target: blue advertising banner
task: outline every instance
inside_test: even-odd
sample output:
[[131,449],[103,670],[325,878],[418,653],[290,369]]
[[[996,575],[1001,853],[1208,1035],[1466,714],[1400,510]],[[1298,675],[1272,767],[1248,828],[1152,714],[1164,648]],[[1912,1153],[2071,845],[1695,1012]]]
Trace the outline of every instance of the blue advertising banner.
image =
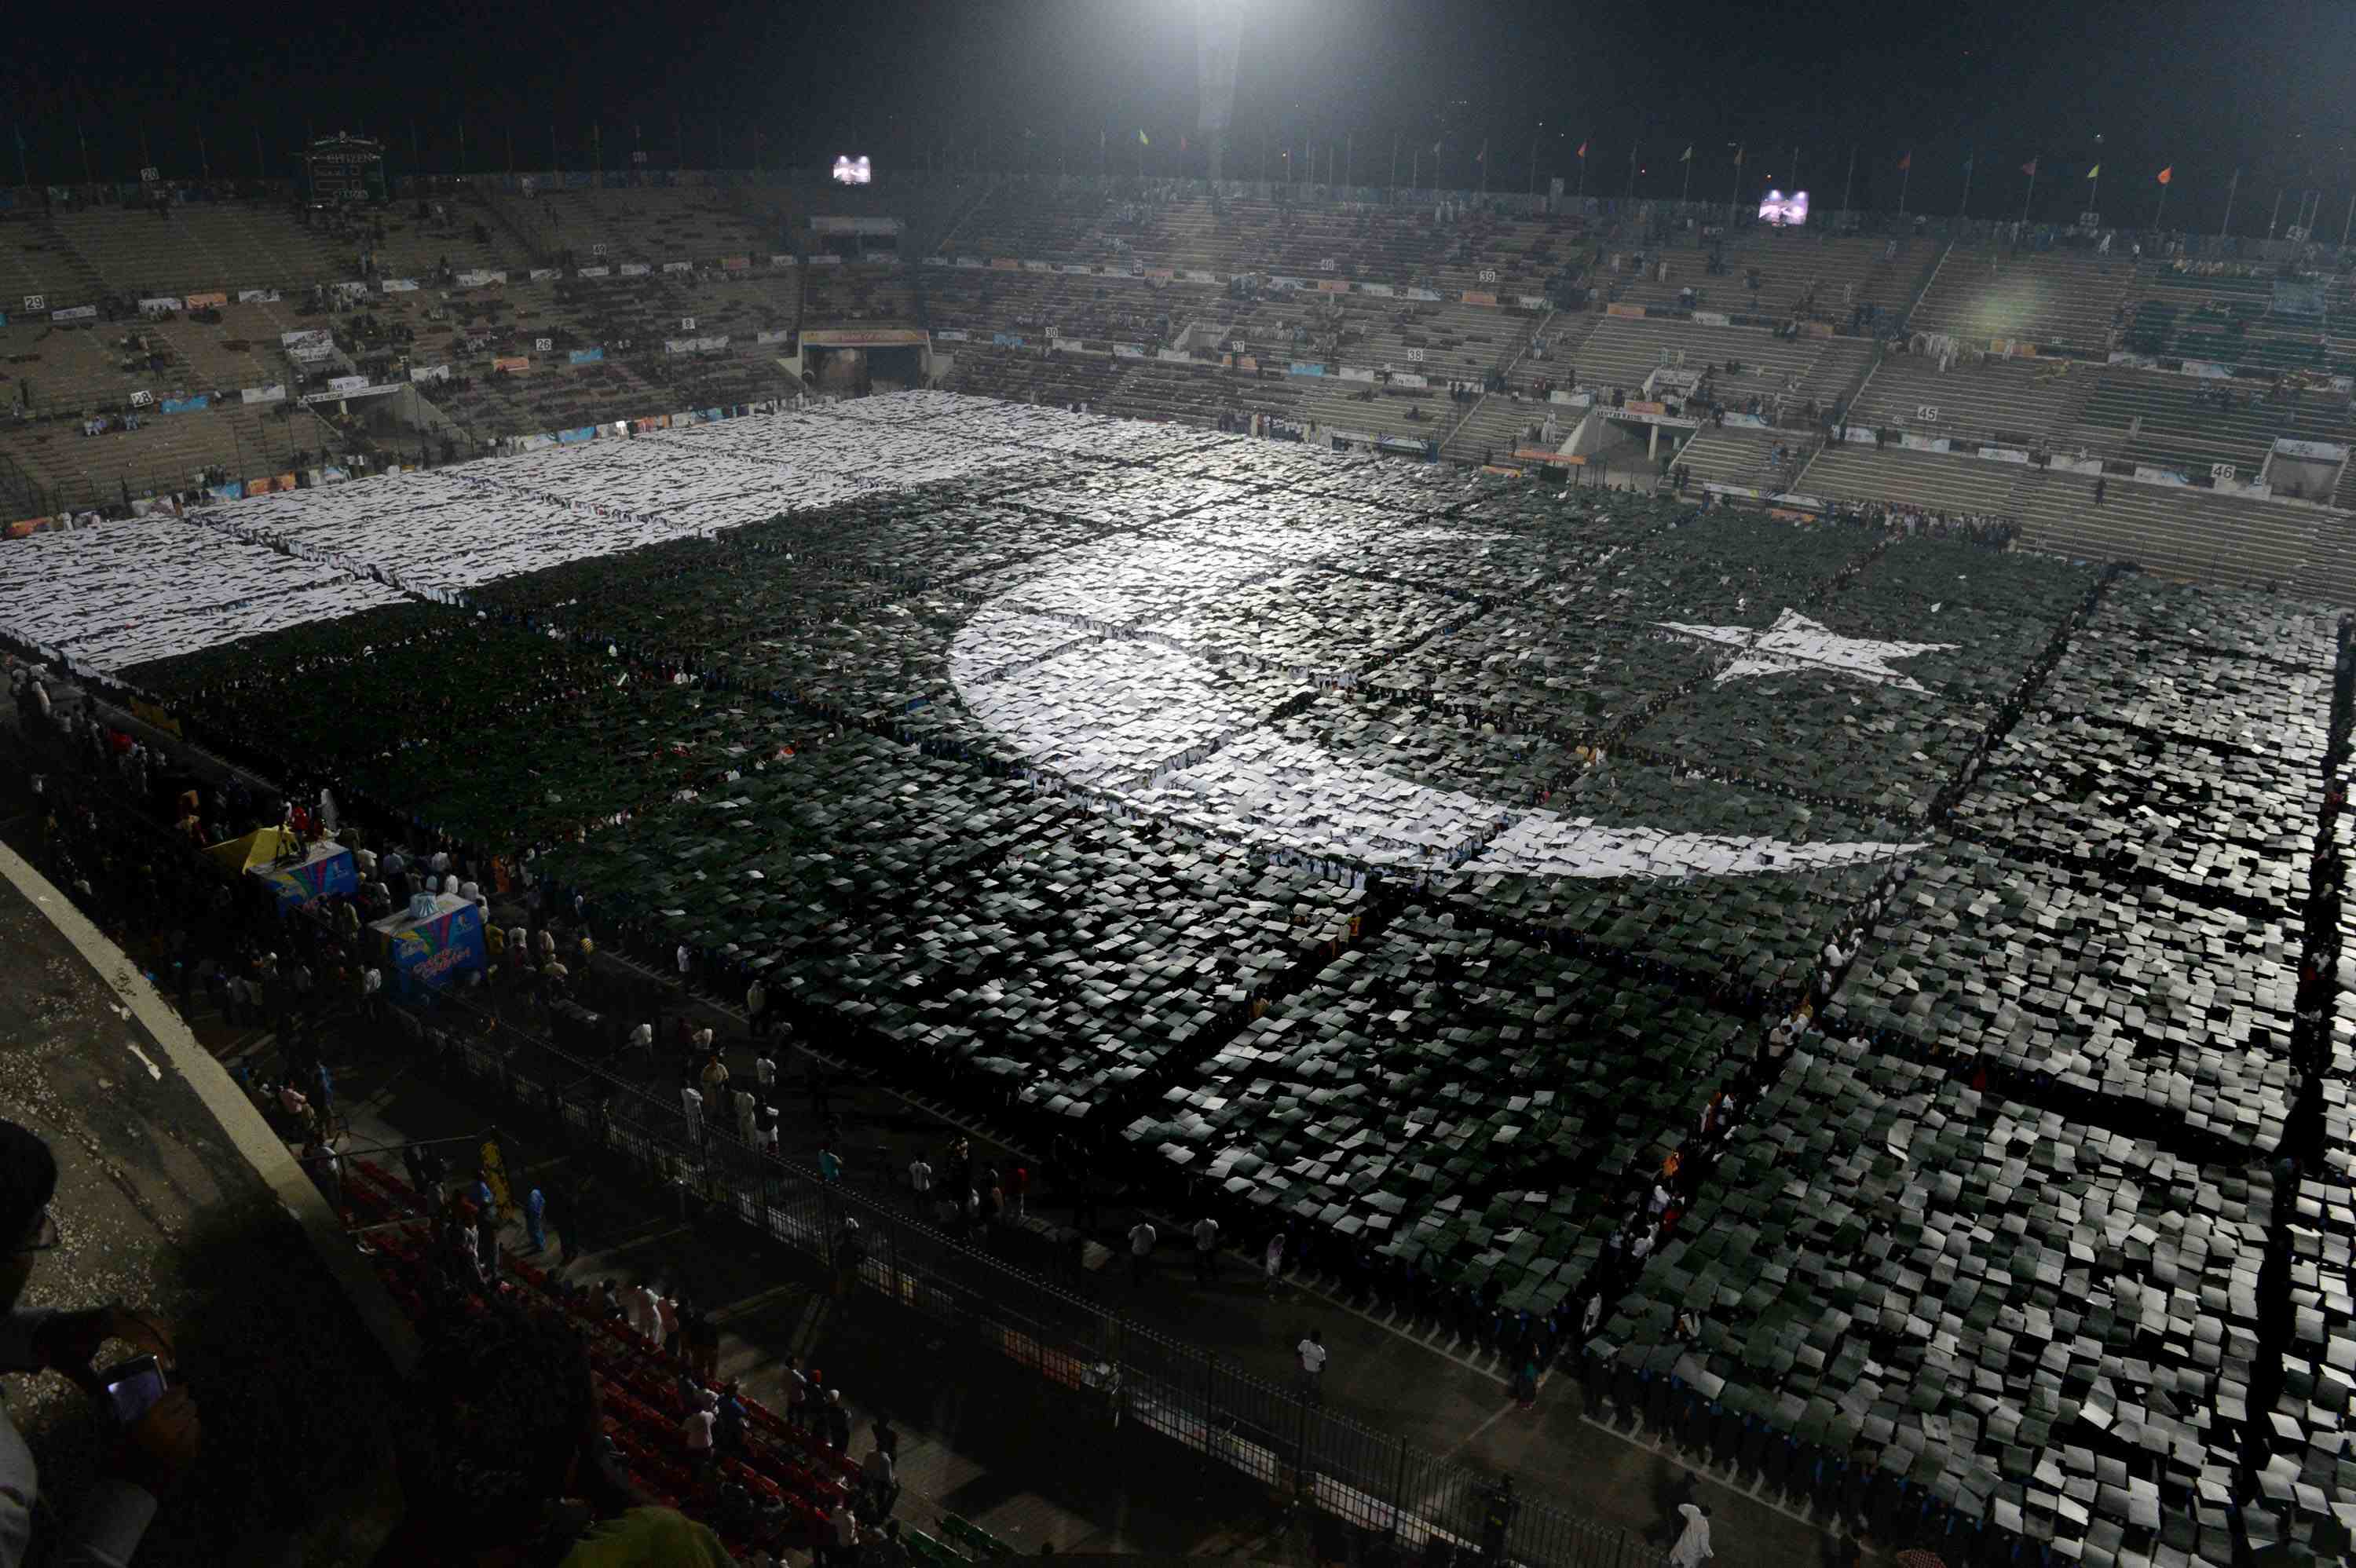
[[603,347],[572,350],[569,355],[570,363],[573,365],[581,365],[603,362],[605,357]]
[[159,404],[161,412],[167,414],[203,411],[209,406],[209,394],[200,394],[184,399],[165,399]]
[[328,896],[351,896],[357,894],[358,883],[354,857],[348,849],[337,849],[331,853],[310,859],[302,864],[272,869],[262,874],[276,894],[281,914]]
[[395,987],[400,994],[413,996],[441,988],[459,975],[486,968],[487,956],[480,914],[473,902],[461,902],[424,920],[387,933],[386,956]]

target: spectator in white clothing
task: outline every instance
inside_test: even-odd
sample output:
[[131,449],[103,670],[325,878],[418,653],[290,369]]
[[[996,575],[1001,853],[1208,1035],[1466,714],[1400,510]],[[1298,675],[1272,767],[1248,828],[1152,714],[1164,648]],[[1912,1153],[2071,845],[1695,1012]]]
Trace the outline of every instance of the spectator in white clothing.
[[1669,1553],[1668,1562],[1672,1568],[1696,1568],[1713,1556],[1708,1509],[1704,1505],[1687,1502],[1679,1505],[1677,1513],[1684,1521],[1681,1531]]

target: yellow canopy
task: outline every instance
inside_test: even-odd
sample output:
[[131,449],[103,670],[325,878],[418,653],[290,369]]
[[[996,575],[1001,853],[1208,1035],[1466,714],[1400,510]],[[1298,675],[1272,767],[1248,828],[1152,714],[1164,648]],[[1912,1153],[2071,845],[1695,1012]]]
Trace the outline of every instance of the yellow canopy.
[[272,827],[261,828],[240,837],[208,847],[205,852],[232,876],[256,866],[268,867],[275,862],[281,851],[281,829]]

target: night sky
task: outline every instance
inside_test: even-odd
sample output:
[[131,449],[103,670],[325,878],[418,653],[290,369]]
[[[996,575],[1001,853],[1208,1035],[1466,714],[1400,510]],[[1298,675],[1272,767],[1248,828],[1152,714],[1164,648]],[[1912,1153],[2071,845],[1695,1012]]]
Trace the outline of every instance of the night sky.
[[[1230,173],[1279,172],[1285,148],[1354,144],[1359,183],[1385,183],[1395,137],[1405,179],[1412,149],[1440,140],[1449,183],[1477,184],[1476,151],[1487,141],[1493,188],[1526,189],[1532,172],[1578,181],[1577,144],[1589,142],[1588,191],[1624,193],[1635,147],[1640,193],[1676,195],[1690,142],[1696,197],[1731,195],[1732,141],[1747,142],[1746,189],[1791,186],[1793,151],[1819,210],[1837,206],[1852,145],[1858,206],[1895,207],[1900,155],[1913,151],[1909,210],[1955,211],[1967,149],[1977,157],[1970,208],[1978,216],[2018,216],[2028,184],[2019,165],[2039,154],[2037,215],[2062,219],[2083,208],[2088,165],[2102,163],[2101,207],[2109,221],[2150,222],[2160,166],[2174,165],[2169,215],[2213,228],[2233,168],[2244,169],[2234,228],[2262,232],[2276,190],[2324,192],[2319,229],[2335,238],[2356,183],[2356,136],[2346,83],[2356,62],[2356,5],[2286,0],[2090,0],[1931,6],[1819,0],[1805,7],[1690,0],[1677,6],[1268,0],[1246,5]],[[1136,168],[1138,129],[1151,136],[1147,172],[1203,172],[1195,94],[1195,0],[965,0],[961,3],[728,4],[700,0],[624,7],[411,0],[402,6],[173,11],[170,26],[129,37],[98,14],[48,6],[25,14],[8,67],[10,108],[33,179],[80,179],[87,158],[100,177],[128,177],[146,160],[176,176],[253,174],[286,175],[303,136],[347,128],[384,138],[397,170],[456,167],[462,123],[471,169],[535,168],[587,166],[594,143],[617,169],[640,147],[652,164],[814,165],[843,149],[873,155],[881,177],[921,159],[1092,168],[1101,131],[1119,168]]]

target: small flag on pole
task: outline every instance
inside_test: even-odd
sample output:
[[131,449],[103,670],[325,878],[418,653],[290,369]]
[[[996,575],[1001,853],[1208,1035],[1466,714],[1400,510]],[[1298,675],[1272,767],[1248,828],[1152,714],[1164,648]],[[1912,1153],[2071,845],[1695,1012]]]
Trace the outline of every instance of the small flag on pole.
[[1975,155],[1967,154],[1963,165],[1963,171],[1967,175],[1973,171],[1975,165]]
[[1744,161],[1746,149],[1739,147],[1734,163],[1737,167],[1741,166]]
[[2091,180],[2098,179],[2101,173],[2101,168],[2098,163],[2090,168],[2085,177]]
[[2034,156],[2021,166],[2021,172],[2033,178],[2037,172],[2038,157]]
[[1690,144],[1678,161],[1682,163],[1687,163],[1691,161],[1694,154],[1694,148]]
[[1183,153],[1188,150],[1188,138],[1185,134],[1182,133],[1180,151]]
[[1485,137],[1476,156],[1476,163],[1485,163],[1486,144]]
[[1902,172],[1911,170],[1911,151],[1902,155],[1897,166]]
[[1583,141],[1577,150],[1576,155],[1583,160],[1587,155],[1589,144]]
[[2170,185],[2172,178],[2172,165],[2162,169],[2157,176],[2157,183],[2165,186]]
[[1138,140],[1141,145],[1150,146],[1150,141],[1146,132],[1141,128],[1137,133]]

